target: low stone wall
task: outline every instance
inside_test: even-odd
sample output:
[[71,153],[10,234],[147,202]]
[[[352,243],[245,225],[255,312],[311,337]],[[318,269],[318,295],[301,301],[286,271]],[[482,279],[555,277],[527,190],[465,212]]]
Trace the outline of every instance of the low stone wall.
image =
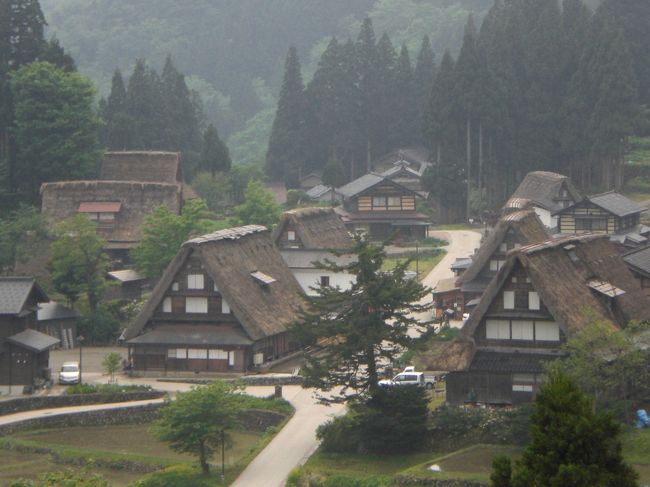
[[[304,378],[298,375],[277,376],[255,375],[247,375],[235,379],[227,378],[221,380],[241,383],[245,385],[256,386],[292,385],[302,385]],[[203,385],[213,382],[217,378],[179,378],[175,379],[169,378],[158,379],[159,382],[168,382],[185,383]]]
[[43,409],[66,407],[84,405],[135,401],[155,399],[163,397],[167,394],[162,391],[142,391],[140,392],[130,392],[107,394],[98,393],[88,394],[78,394],[54,396],[43,396],[23,397],[4,401],[0,401],[0,416],[22,412]]
[[12,434],[16,432],[35,429],[58,428],[77,426],[88,426],[122,424],[150,422],[158,418],[160,408],[165,403],[155,403],[136,406],[77,412],[58,414],[25,420],[0,426],[0,437]]
[[393,480],[391,487],[413,486],[422,487],[488,487],[490,483],[486,483],[475,481],[446,479],[436,479],[432,478],[428,479],[419,478],[408,475],[397,475]]
[[249,410],[240,412],[238,415],[238,421],[243,425],[245,429],[261,432],[266,431],[269,427],[279,425],[287,416],[275,411],[255,409],[251,409]]

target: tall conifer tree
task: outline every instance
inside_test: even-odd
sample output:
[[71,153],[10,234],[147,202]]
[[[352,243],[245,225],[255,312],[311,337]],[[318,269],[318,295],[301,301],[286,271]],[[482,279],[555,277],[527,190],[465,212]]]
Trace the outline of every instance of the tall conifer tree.
[[431,46],[429,37],[425,35],[423,38],[416,62],[414,73],[414,80],[416,92],[416,98],[415,102],[418,109],[418,125],[420,129],[419,139],[418,143],[423,143],[424,141],[422,129],[424,125],[424,114],[431,95],[435,74],[435,56]]
[[421,131],[419,123],[418,109],[416,105],[417,97],[417,92],[409,54],[406,45],[402,46],[395,70],[394,79],[394,87],[391,100],[392,114],[387,123],[390,128],[389,139],[391,145],[390,149],[396,149],[400,147],[410,146],[419,143]]
[[266,157],[266,171],[272,179],[284,179],[291,187],[296,186],[299,169],[304,165],[305,155],[303,149],[305,106],[305,96],[300,64],[296,48],[291,46],[287,54],[283,81],[275,117],[272,127]]

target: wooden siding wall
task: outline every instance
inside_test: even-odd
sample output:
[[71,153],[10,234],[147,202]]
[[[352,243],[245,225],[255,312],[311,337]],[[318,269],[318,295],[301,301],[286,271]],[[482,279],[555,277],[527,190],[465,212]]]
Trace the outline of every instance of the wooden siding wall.
[[[384,183],[377,185],[355,199],[352,210],[361,211],[416,211],[416,205],[415,196],[392,185]],[[400,206],[390,207],[377,207],[373,206],[373,197],[400,197]]]
[[[580,204],[560,214],[558,222],[560,233],[573,234],[592,233],[599,233],[614,234],[625,227],[620,220],[622,220],[594,205],[588,203],[586,204]],[[582,219],[593,220],[606,219],[606,229],[598,230],[583,229],[577,230],[576,219]]]
[[[204,347],[179,345],[180,346],[136,346],[130,352],[130,356],[133,360],[134,368],[140,371],[185,372],[244,372],[252,363],[252,356],[250,352],[250,347],[238,346],[213,346],[208,348]],[[184,349],[187,357],[187,350],[194,349],[208,349],[207,359],[185,358],[172,358],[168,356],[168,350]],[[210,358],[209,351],[215,349],[234,353],[234,365],[230,367],[227,359],[218,359]]]
[[0,355],[0,385],[30,385],[35,383],[36,381],[44,379],[43,374],[43,370],[48,366],[49,358],[49,351],[47,351],[37,354],[13,345],[5,344],[4,350]]
[[[511,272],[503,286],[490,305],[487,312],[475,330],[474,337],[477,346],[495,346],[556,349],[567,340],[560,326],[560,341],[512,340],[498,340],[486,338],[486,319],[497,319],[510,320],[512,329],[512,320],[525,320],[535,322],[553,322],[554,319],[540,297],[540,310],[528,310],[528,293],[535,290],[531,283],[527,282],[528,275],[523,267],[518,264]],[[504,309],[504,291],[513,291],[515,295],[515,309]]]
[[452,404],[462,404],[473,402],[488,404],[519,404],[528,403],[533,401],[541,383],[541,376],[535,376],[536,383],[532,384],[533,391],[513,391],[514,377],[512,373],[477,371],[449,373],[446,380],[446,401]]
[[[175,275],[173,283],[178,283],[178,290],[173,292],[171,284],[164,297],[171,297],[172,309],[171,313],[163,311],[163,299],[156,309],[152,317],[155,322],[167,321],[196,323],[200,322],[219,323],[224,322],[231,323],[236,322],[236,318],[232,313],[222,314],[222,297],[220,292],[214,290],[214,283],[205,271],[198,257],[191,256],[185,266]],[[185,313],[185,302],[187,297],[206,297],[208,302],[208,313]],[[191,274],[201,274],[204,278],[204,289],[188,289],[187,277]]]

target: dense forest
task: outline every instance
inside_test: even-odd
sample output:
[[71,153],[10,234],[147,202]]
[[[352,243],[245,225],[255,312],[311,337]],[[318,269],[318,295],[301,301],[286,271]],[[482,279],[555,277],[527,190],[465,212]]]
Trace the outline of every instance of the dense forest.
[[312,78],[304,87],[297,52],[290,48],[285,67],[285,74],[267,155],[267,172],[274,178],[284,178],[289,186],[295,185],[300,174],[323,168],[329,159],[343,164],[348,180],[363,173],[372,159],[402,146],[425,144],[436,164],[425,177],[425,184],[445,209],[457,219],[503,201],[528,170],[558,171],[572,176],[583,188],[608,189],[623,183],[623,153],[627,136],[648,132],[647,107],[650,103],[650,51],[642,26],[650,25],[650,3],[639,0],[606,0],[594,13],[580,0],[506,1],[497,0],[478,27],[470,15],[465,26],[462,45],[457,57],[445,51],[436,67],[429,40],[425,35],[413,64],[407,45],[395,48],[386,32],[377,41],[371,20],[367,17],[354,41],[331,39]]
[[214,124],[227,142],[235,162],[263,162],[281,83],[283,63],[288,47],[294,45],[302,62],[306,81],[315,73],[319,59],[333,35],[342,39],[356,35],[364,18],[370,16],[377,32],[386,32],[397,47],[405,42],[411,52],[416,52],[423,36],[428,34],[434,52],[441,54],[446,47],[456,54],[462,42],[462,28],[470,12],[480,20],[492,4],[492,0],[327,0],[233,0],[178,2],[174,0],[161,0],[154,2],[134,2],[127,0],[43,0],[41,4],[48,22],[47,36],[54,35],[74,57],[81,71],[95,81],[101,96],[108,96],[115,68],[130,74],[138,59],[144,59],[160,73],[169,54],[179,71],[185,74],[188,88],[200,94],[206,119]]

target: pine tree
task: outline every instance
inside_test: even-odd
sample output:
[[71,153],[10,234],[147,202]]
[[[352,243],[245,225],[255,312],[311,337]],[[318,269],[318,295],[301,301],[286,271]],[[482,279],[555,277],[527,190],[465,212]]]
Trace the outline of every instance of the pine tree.
[[201,167],[211,173],[213,180],[217,172],[229,172],[232,164],[228,148],[220,138],[216,129],[213,124],[210,124],[204,134],[203,145],[201,155]]
[[387,125],[390,129],[388,136],[390,144],[389,150],[413,145],[419,142],[421,132],[418,109],[416,105],[417,99],[417,92],[409,54],[406,45],[402,45],[399,58],[398,58],[393,78],[394,85],[391,96],[390,105],[392,109],[391,117],[387,121]]
[[[346,400],[375,393],[378,389],[379,374],[378,367],[380,363],[389,363],[397,352],[413,345],[414,341],[408,334],[409,328],[422,326],[413,316],[429,307],[417,304],[428,291],[416,280],[406,279],[404,274],[409,262],[400,263],[391,271],[382,271],[382,265],[386,256],[384,247],[375,245],[362,236],[357,236],[351,253],[357,257],[352,263],[342,266],[329,262],[321,263],[330,271],[348,273],[355,277],[349,289],[343,290],[338,287],[322,286],[317,289],[317,297],[309,299],[308,304],[300,313],[292,329],[295,339],[303,346],[311,346],[325,342],[329,343],[318,357],[308,355],[305,369],[305,385],[324,391],[333,391],[328,400]],[[426,331],[426,325],[419,330]]]
[[104,121],[104,126],[102,136],[103,143],[110,149],[115,150],[124,150],[132,148],[134,145],[132,141],[133,121],[128,112],[127,92],[124,83],[122,75],[119,69],[116,69],[113,75],[111,89],[108,99],[105,102],[101,114]]
[[297,186],[299,169],[304,165],[305,154],[303,148],[304,138],[305,96],[300,64],[296,48],[291,46],[287,54],[283,82],[278,101],[278,105],[272,127],[266,157],[266,172],[273,179],[284,179],[290,188]]
[[477,46],[477,34],[473,19],[470,14],[465,29],[463,43],[455,68],[455,99],[457,104],[458,118],[459,124],[465,124],[466,168],[467,180],[466,218],[470,218],[470,199],[473,183],[472,163],[472,127],[477,128],[475,123],[479,117],[481,112],[482,92],[481,79],[479,66],[480,62]]
[[531,441],[524,451],[521,459],[514,465],[512,487],[547,486],[602,487],[614,486],[621,487],[637,487],[637,473],[623,461],[621,442],[619,438],[620,428],[610,413],[595,413],[590,399],[564,374],[554,371],[549,374],[536,399],[531,428]]
[[418,126],[420,129],[418,144],[424,144],[424,135],[422,129],[424,126],[424,115],[430,98],[435,76],[435,56],[430,43],[429,37],[425,35],[423,38],[416,62],[414,73],[414,79],[416,94],[416,98],[415,103],[418,108]]

